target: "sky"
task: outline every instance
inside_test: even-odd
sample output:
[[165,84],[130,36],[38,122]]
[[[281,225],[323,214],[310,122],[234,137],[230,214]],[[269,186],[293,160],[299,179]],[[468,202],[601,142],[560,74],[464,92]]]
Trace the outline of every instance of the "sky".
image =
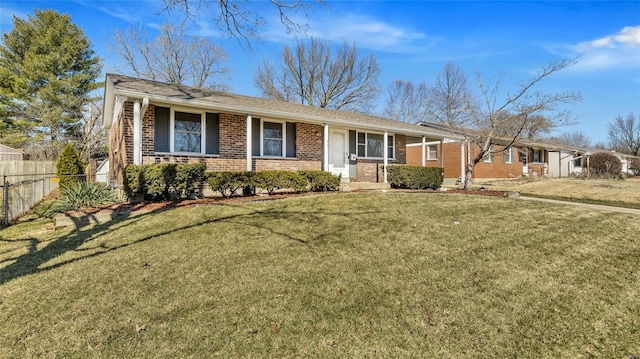
[[[582,131],[594,142],[606,142],[608,125],[617,115],[626,116],[631,113],[640,119],[640,1],[330,1],[326,9],[317,7],[305,17],[301,14],[292,15],[301,23],[308,24],[307,32],[296,35],[300,38],[312,36],[340,46],[344,41],[355,43],[361,55],[374,54],[382,70],[380,84],[383,90],[394,80],[432,83],[447,61],[455,63],[464,71],[472,88],[476,87],[476,74],[480,74],[485,83],[491,83],[501,76],[500,90],[504,93],[515,89],[518,83],[532,78],[541,65],[557,59],[579,57],[576,64],[545,79],[536,90],[549,93],[575,91],[581,94],[582,100],[568,107],[578,123],[557,129],[554,133]],[[14,16],[25,19],[37,9],[53,9],[70,15],[72,21],[81,28],[91,41],[97,54],[104,60],[104,72],[127,74],[117,56],[108,46],[114,30],[132,27],[145,27],[153,37],[161,24],[182,19],[178,11],[166,12],[160,1],[140,0],[69,0],[59,1],[1,0],[0,5],[0,29],[4,32],[11,31]],[[211,13],[200,11],[190,24],[189,34],[205,37],[226,50],[231,74],[227,85],[231,92],[252,96],[261,96],[260,92],[253,84],[254,69],[264,60],[276,62],[284,45],[294,45],[296,40],[281,24],[271,2],[262,0],[251,2],[267,22],[261,33],[265,39],[253,43],[250,51],[236,40],[223,37],[211,22]],[[377,111],[381,111],[385,100],[384,91],[380,97]]]

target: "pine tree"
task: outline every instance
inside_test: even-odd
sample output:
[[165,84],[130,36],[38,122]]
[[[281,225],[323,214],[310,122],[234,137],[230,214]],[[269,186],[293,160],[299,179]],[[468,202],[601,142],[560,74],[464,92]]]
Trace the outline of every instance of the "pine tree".
[[72,23],[69,15],[63,15],[53,10],[35,10],[35,15],[24,20],[14,16],[12,31],[2,33],[2,43],[0,47],[0,135],[2,142],[23,145],[34,142],[47,146],[56,146],[73,139],[84,107],[88,102],[91,91],[102,86],[96,82],[101,73],[101,59],[95,55],[90,42],[79,27]]
[[85,166],[77,152],[70,143],[68,144],[63,151],[56,165],[56,174],[59,179],[60,177],[60,186],[64,187],[72,183],[85,180],[85,178],[81,175],[85,174],[84,170]]

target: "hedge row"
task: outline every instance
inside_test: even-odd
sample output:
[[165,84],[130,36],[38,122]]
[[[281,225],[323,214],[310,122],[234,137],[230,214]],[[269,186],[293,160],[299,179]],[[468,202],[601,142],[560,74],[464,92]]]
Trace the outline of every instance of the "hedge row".
[[125,168],[124,177],[124,190],[128,198],[137,198],[141,197],[147,200],[164,200],[174,198],[193,198],[202,196],[200,189],[205,177],[205,163],[185,164],[180,164],[168,163],[166,164],[134,165],[129,165]]
[[438,189],[442,186],[444,168],[411,166],[388,166],[388,181],[392,188],[417,189]]
[[205,173],[205,163],[189,164],[182,164],[166,163],[168,164],[129,165],[125,168],[124,177],[124,191],[129,199],[141,198],[148,200],[165,200],[173,198],[191,198],[202,197],[201,186],[205,180],[210,184],[212,190],[219,192],[225,197],[241,195],[254,195],[257,187],[271,194],[282,189],[292,190],[297,192],[308,191],[334,191],[339,188],[340,178],[323,171],[289,171],[275,170],[256,172],[217,172]]
[[295,172],[280,170],[267,170],[269,171],[251,172],[212,172],[207,175],[207,180],[212,190],[220,193],[225,197],[241,195],[254,195],[257,187],[264,190],[270,195],[278,190],[285,189],[292,190],[297,192],[308,191],[334,191],[339,188],[340,178],[323,171],[299,171]]

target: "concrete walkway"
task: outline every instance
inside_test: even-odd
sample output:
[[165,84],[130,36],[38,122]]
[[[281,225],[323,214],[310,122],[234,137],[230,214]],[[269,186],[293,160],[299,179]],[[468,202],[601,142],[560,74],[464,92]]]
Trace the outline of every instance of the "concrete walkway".
[[540,198],[523,196],[520,196],[519,199],[526,200],[542,202],[558,204],[570,205],[598,210],[602,210],[606,211],[622,213],[635,214],[640,216],[640,209],[636,209],[620,207],[616,207],[603,205],[583,203],[574,202],[557,200]]

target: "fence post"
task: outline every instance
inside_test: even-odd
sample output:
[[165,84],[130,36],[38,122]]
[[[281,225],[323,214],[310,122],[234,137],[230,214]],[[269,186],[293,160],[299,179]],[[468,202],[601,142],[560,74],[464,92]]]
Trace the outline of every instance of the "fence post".
[[3,225],[8,226],[8,209],[9,193],[7,179],[7,175],[3,175],[4,179],[3,184],[4,182],[3,189]]

